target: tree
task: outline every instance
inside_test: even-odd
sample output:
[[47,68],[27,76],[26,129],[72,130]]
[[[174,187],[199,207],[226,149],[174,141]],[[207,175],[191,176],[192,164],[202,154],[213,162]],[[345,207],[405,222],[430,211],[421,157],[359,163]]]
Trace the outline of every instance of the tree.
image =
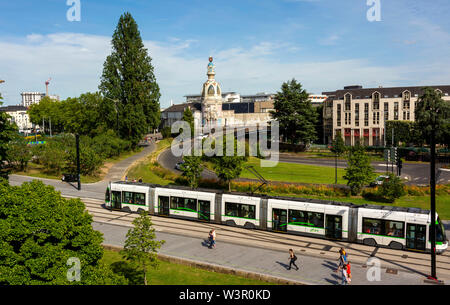
[[134,227],[129,230],[126,236],[124,248],[121,252],[124,258],[130,261],[135,265],[141,267],[144,277],[144,284],[147,285],[147,277],[146,275],[148,267],[157,268],[159,263],[157,256],[157,251],[165,242],[164,240],[158,241],[155,240],[156,237],[155,230],[152,226],[151,218],[144,210],[137,219],[136,218],[133,222]]
[[279,121],[280,134],[282,136],[293,144],[300,142],[302,142],[306,145],[317,139],[316,125],[317,123],[317,111],[313,108],[309,99],[309,95],[295,79],[284,83],[282,83],[281,92],[277,92],[274,99],[274,105],[275,111],[271,112],[274,119]]
[[27,143],[28,141],[22,137],[17,135],[16,139],[11,142],[9,146],[8,151],[7,159],[10,166],[15,168],[21,171],[26,171],[28,163],[32,157],[32,151],[30,147]]
[[331,152],[332,152],[338,156],[340,156],[344,153],[346,149],[343,138],[342,137],[339,133],[335,138],[332,143]]
[[404,195],[405,195],[405,191],[404,186],[400,178],[401,177],[396,176],[395,174],[389,173],[389,178],[382,183],[382,184],[378,189],[378,196],[391,203],[392,203],[397,199]]
[[[92,229],[92,216],[86,211],[83,203],[78,199],[65,199],[51,186],[46,186],[41,182],[35,180],[31,182],[26,182],[19,186],[9,186],[6,181],[0,182],[0,285],[87,284],[93,285],[110,284],[123,284],[127,281],[122,277],[116,275],[99,261],[103,257],[102,234]],[[70,281],[67,275],[70,267],[66,265],[70,258],[77,258],[80,262],[80,281]]]
[[201,156],[184,156],[183,159],[184,163],[181,166],[181,170],[184,171],[182,175],[188,179],[189,184],[191,188],[195,188],[198,187],[198,183],[203,169],[201,165]]
[[[18,131],[17,126],[9,121],[9,116],[6,112],[0,111],[0,178],[8,179],[9,170],[4,169],[5,163],[8,159],[9,142],[14,139]],[[0,107],[2,104],[2,97],[0,93]]]
[[432,133],[434,129],[436,142],[439,143],[449,145],[448,138],[449,140],[450,114],[450,103],[443,100],[441,93],[430,87],[423,88],[423,95],[419,98],[415,112],[416,123],[421,133],[422,138],[424,142],[429,144]]
[[157,128],[160,122],[159,100],[160,96],[159,87],[156,82],[150,57],[144,47],[137,24],[130,13],[125,13],[120,18],[117,26],[112,38],[112,53],[106,58],[99,88],[102,94],[106,97],[114,100],[118,100],[117,106],[119,114],[119,134],[121,138],[131,141],[132,145],[136,146],[144,134],[147,133],[149,128]]
[[191,139],[194,135],[194,119],[193,114],[189,107],[187,107],[184,112],[182,120],[188,123],[190,127],[191,131]]
[[373,180],[374,176],[374,170],[370,163],[370,158],[366,155],[364,146],[358,143],[350,149],[348,159],[348,166],[345,170],[344,180],[345,179],[347,180],[347,184],[350,188],[353,195],[356,195],[360,193],[364,185],[368,184]]

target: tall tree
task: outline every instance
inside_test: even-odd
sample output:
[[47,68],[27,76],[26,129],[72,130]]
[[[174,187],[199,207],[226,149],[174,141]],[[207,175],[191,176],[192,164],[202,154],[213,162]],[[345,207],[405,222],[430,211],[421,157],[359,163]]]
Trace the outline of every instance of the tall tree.
[[350,188],[353,195],[356,195],[360,193],[364,185],[368,184],[373,180],[374,176],[374,170],[370,163],[370,159],[366,153],[364,146],[358,143],[356,145],[350,148],[348,159],[348,166],[345,170],[344,180],[345,179],[347,180],[347,184]]
[[345,151],[346,149],[344,141],[340,133],[339,135],[338,133],[332,143],[331,152],[335,153],[337,156],[341,156]]
[[443,100],[441,93],[430,87],[424,88],[422,96],[419,98],[415,112],[416,123],[421,133],[423,141],[429,144],[432,131],[434,128],[436,142],[442,144],[449,145],[450,113],[450,103]]
[[[10,141],[15,138],[16,133],[17,134],[18,130],[17,126],[9,121],[9,116],[6,112],[0,111],[0,178],[4,178],[7,179],[9,172],[7,169],[4,169],[5,163],[8,159],[8,155],[9,145]],[[0,93],[0,105],[2,105],[2,97]]]
[[121,252],[124,258],[125,258],[141,268],[144,275],[144,284],[147,285],[147,277],[146,275],[148,267],[156,268],[159,263],[157,257],[157,251],[165,242],[164,240],[158,241],[155,240],[156,237],[155,230],[152,225],[151,217],[145,212],[141,212],[139,217],[136,218],[133,222],[134,227],[129,230],[126,236],[124,248]]
[[131,14],[127,12],[120,17],[118,24],[112,38],[112,53],[106,58],[99,88],[101,92],[105,97],[118,101],[117,106],[119,114],[119,132],[121,137],[131,141],[135,147],[143,135],[147,132],[149,128],[157,128],[160,122],[159,100],[160,96],[159,87],[156,81],[151,62],[151,58],[144,47],[138,27]]
[[313,107],[309,99],[309,95],[295,79],[282,84],[281,91],[275,95],[274,104],[275,111],[272,112],[273,118],[279,121],[280,134],[292,144],[300,142],[304,143],[306,145],[317,139],[316,125],[317,123],[317,112]]

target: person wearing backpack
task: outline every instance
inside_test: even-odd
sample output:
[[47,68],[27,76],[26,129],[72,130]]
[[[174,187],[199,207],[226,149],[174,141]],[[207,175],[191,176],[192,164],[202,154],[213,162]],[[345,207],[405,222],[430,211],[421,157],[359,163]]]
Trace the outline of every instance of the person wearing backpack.
[[290,255],[289,257],[290,261],[288,270],[290,270],[292,265],[294,265],[296,268],[296,270],[299,270],[299,268],[295,263],[295,262],[297,259],[297,258],[292,249],[289,249],[289,253]]

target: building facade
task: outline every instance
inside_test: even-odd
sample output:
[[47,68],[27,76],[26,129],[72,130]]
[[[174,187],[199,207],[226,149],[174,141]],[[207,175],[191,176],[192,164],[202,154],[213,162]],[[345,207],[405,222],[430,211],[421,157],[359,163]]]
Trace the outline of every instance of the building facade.
[[16,124],[19,130],[19,132],[24,133],[29,133],[33,131],[33,129],[38,127],[39,126],[34,126],[31,122],[27,113],[27,108],[23,106],[19,105],[15,105],[17,106],[10,106],[0,107],[0,111],[5,112],[10,116],[10,120],[11,122]]
[[[21,93],[22,99],[22,103],[21,103],[23,107],[27,107],[27,108],[34,104],[39,104],[39,103],[44,96],[45,98],[46,94],[45,93],[35,92],[23,92]],[[49,98],[53,100],[59,100],[60,99],[58,95],[49,95]]]
[[[415,121],[414,114],[418,99],[423,93],[423,87],[397,87],[385,88],[381,87],[377,88],[362,88],[362,86],[348,86],[341,90],[322,93],[328,97],[324,103],[323,115],[324,123],[324,133],[325,143],[330,144],[339,133],[342,136],[346,145],[355,145],[356,141],[360,141],[367,146],[384,146],[385,140],[385,131],[385,123],[388,121]],[[450,102],[450,86],[429,86],[437,90],[439,90],[442,94],[443,99]]]

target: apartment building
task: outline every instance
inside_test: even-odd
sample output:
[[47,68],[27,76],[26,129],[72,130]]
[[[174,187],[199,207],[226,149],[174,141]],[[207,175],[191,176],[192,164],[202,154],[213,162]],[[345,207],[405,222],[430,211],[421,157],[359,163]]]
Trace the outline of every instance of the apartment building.
[[[408,87],[374,88],[364,88],[361,86],[348,86],[343,89],[329,92],[322,92],[328,97],[324,104],[323,114],[324,118],[324,137],[326,143],[331,143],[338,133],[342,135],[346,145],[354,145],[359,139],[365,146],[383,146],[385,138],[385,122],[397,120],[406,121],[415,121],[414,114],[417,102],[419,98],[423,93],[423,86]],[[442,93],[443,99],[450,102],[450,85],[442,86],[429,86]]]

